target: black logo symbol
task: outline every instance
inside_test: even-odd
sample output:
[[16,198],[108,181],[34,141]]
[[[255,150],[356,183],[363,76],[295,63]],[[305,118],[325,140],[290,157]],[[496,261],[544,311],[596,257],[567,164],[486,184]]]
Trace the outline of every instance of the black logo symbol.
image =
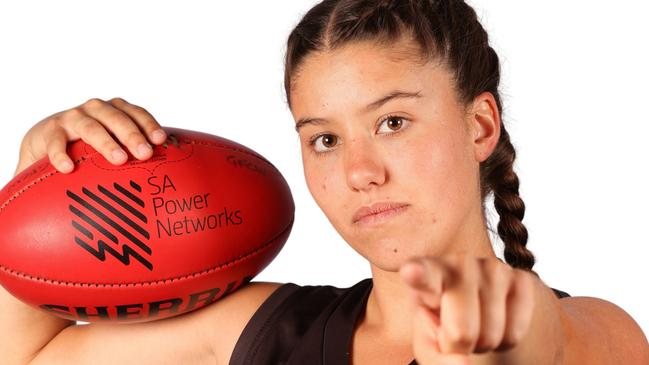
[[[117,183],[113,184],[114,191],[109,190],[101,185],[97,185],[98,193],[94,193],[85,187],[81,187],[85,198],[69,190],[65,194],[77,204],[70,204],[69,209],[74,215],[72,225],[81,235],[92,242],[96,242],[96,248],[84,241],[83,237],[75,236],[75,242],[95,257],[101,261],[105,261],[107,252],[125,265],[130,265],[132,258],[152,271],[154,266],[141,254],[129,244],[133,244],[148,255],[152,255],[152,250],[145,242],[149,240],[150,234],[141,226],[147,223],[147,218],[141,211],[145,207],[144,202],[137,194],[142,192],[142,188],[132,180],[129,186],[136,191],[135,193]],[[117,205],[128,211],[128,215],[117,209]],[[105,212],[109,211],[118,219],[112,218]]]

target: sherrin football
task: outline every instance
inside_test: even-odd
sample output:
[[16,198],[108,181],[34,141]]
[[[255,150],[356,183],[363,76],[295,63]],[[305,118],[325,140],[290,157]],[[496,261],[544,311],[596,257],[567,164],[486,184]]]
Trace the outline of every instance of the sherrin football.
[[13,295],[24,302],[63,318],[88,322],[143,322],[174,316],[207,306],[244,285],[267,266],[282,248],[290,233],[294,219],[294,204],[290,190],[283,176],[269,161],[249,148],[224,138],[200,132],[164,127],[169,139],[162,145],[155,145],[152,158],[141,161],[132,156],[123,165],[114,165],[82,140],[69,143],[66,151],[75,163],[75,170],[68,174],[59,173],[45,157],[14,177],[0,192],[0,284]]

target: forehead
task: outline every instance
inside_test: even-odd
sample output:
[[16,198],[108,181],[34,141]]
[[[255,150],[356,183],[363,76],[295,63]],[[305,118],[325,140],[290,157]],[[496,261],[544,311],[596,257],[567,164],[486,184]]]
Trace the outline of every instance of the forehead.
[[427,97],[451,87],[451,75],[439,60],[428,61],[422,60],[418,46],[408,43],[402,42],[391,45],[383,45],[372,42],[358,42],[348,44],[335,50],[311,53],[304,60],[292,81],[291,91],[292,111],[296,117],[304,117],[304,114],[325,113],[331,110],[340,110],[347,107],[359,109],[387,92],[397,90],[420,91]]

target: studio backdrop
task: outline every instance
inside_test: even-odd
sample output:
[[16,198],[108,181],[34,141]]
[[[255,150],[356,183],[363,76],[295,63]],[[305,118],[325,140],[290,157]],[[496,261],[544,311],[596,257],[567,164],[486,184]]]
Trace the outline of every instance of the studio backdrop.
[[[0,179],[4,185],[11,179],[17,163],[20,142],[30,127],[47,116],[78,105],[94,97],[106,100],[118,96],[147,109],[162,125],[202,131],[238,141],[267,157],[286,176],[296,203],[296,223],[282,253],[254,280],[347,287],[370,275],[369,264],[343,241],[310,196],[303,176],[299,141],[283,90],[283,60],[287,35],[315,0],[252,1],[118,1],[0,1],[0,132],[2,136]],[[524,221],[529,233],[528,246],[537,257],[535,269],[547,284],[576,296],[594,296],[613,301],[631,314],[649,332],[649,297],[645,293],[649,271],[649,190],[647,87],[649,83],[649,48],[646,41],[648,4],[642,1],[626,0],[614,3],[599,1],[505,1],[471,0],[501,60],[503,111],[502,118],[518,154],[514,167],[520,179],[520,193],[526,207]],[[490,223],[494,228],[498,217],[489,199]],[[492,234],[497,253],[501,255],[502,242]]]

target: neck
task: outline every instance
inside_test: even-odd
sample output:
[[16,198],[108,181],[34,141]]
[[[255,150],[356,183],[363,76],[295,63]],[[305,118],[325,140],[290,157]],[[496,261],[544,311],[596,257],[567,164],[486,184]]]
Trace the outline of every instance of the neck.
[[[371,268],[373,280],[373,287],[368,298],[365,314],[359,324],[365,332],[383,339],[391,343],[407,345],[412,343],[412,320],[414,313],[414,308],[410,294],[410,289],[400,276],[398,271],[388,271],[371,264]],[[491,258],[496,257],[486,230],[483,225],[482,233],[469,232],[465,238],[456,237],[456,242],[472,242],[476,244],[465,246],[461,249],[450,250],[435,256],[442,256],[447,254],[460,253],[469,254],[476,257]],[[458,247],[452,245],[449,247]]]

